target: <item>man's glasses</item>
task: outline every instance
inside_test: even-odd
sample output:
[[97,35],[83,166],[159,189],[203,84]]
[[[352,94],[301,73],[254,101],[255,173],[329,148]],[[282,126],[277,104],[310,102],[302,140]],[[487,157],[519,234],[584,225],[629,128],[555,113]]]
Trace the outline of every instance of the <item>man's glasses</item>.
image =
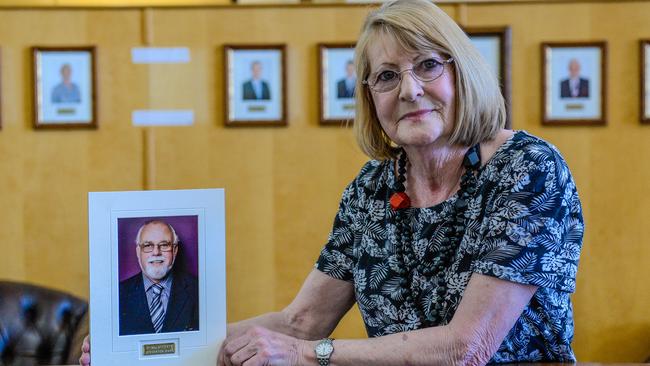
[[150,253],[154,251],[154,247],[157,246],[161,252],[170,252],[176,244],[169,242],[165,241],[163,241],[157,244],[150,242],[145,242],[138,244],[141,249],[144,253]]
[[410,72],[413,77],[421,82],[425,83],[433,81],[440,77],[443,74],[445,65],[450,64],[454,61],[452,57],[443,61],[433,58],[429,58],[419,63],[412,68],[400,71],[386,70],[371,74],[367,79],[362,81],[362,84],[367,85],[374,91],[380,93],[388,92],[394,90],[400,83],[405,72]]

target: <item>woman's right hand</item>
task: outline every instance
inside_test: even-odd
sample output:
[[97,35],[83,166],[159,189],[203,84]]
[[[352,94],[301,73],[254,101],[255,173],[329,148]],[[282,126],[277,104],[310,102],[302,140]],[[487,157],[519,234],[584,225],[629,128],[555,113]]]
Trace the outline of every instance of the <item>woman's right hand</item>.
[[88,335],[84,338],[81,349],[82,353],[82,354],[79,360],[80,365],[83,366],[90,366],[90,348],[89,335]]

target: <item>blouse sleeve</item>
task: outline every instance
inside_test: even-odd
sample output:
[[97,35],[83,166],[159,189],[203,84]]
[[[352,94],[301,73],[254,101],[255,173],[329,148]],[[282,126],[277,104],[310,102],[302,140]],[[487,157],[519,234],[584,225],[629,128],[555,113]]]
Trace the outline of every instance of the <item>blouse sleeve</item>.
[[575,280],[584,230],[582,212],[575,185],[567,166],[559,153],[551,146],[543,144],[536,144],[527,147],[516,153],[511,164],[504,170],[488,204],[481,231],[484,235],[478,244],[478,254],[473,265],[473,272],[479,273],[518,283],[539,286],[572,293],[575,289]]
[[353,256],[354,231],[353,226],[355,215],[356,197],[355,182],[352,182],[344,191],[339,206],[339,208],[334,220],[333,227],[329,235],[327,243],[322,250],[314,268],[334,278],[352,282],[353,278],[352,269],[354,261]]

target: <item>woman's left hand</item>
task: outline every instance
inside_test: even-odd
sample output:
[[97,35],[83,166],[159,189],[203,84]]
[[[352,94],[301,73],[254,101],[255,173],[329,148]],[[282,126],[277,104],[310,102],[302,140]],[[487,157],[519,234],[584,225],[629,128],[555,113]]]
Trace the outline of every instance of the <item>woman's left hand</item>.
[[304,354],[308,347],[308,341],[298,339],[257,326],[250,329],[240,336],[230,340],[226,339],[223,349],[223,356],[225,364],[229,366],[256,366],[260,365],[269,366],[298,366],[308,364]]

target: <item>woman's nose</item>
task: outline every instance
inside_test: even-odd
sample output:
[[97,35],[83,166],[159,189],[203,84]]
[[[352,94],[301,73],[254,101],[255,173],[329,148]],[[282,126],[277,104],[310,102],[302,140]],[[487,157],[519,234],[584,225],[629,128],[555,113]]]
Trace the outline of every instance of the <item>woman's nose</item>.
[[415,78],[412,71],[408,70],[402,74],[400,83],[398,87],[400,100],[409,101],[414,101],[418,97],[423,95],[423,88],[421,82]]

